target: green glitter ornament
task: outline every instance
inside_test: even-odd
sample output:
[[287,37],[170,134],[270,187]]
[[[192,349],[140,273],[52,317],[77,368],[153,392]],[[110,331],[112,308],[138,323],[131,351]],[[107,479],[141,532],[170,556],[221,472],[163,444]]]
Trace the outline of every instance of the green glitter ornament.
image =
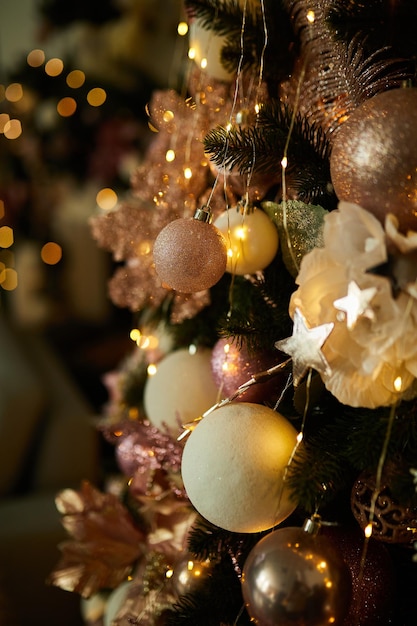
[[277,203],[266,201],[262,203],[262,208],[276,225],[279,235],[283,261],[290,274],[295,278],[298,273],[303,256],[315,248],[323,246],[323,233],[324,217],[329,213],[319,205],[306,204],[296,200],[289,200],[284,203]]

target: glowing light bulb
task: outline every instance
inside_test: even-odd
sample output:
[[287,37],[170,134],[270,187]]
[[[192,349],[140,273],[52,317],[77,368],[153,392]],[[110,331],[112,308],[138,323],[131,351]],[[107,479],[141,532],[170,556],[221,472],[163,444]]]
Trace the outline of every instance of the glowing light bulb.
[[187,23],[182,21],[178,24],[177,31],[180,36],[185,36],[188,32],[188,25]]
[[129,336],[132,341],[136,342],[140,339],[141,335],[141,331],[139,329],[135,328],[133,328],[130,332]]
[[165,158],[167,162],[172,162],[175,160],[176,154],[175,156],[175,152],[173,149],[169,149],[166,153]]
[[163,118],[164,122],[169,122],[173,120],[174,118],[174,113],[170,110],[166,110],[163,114]]
[[149,376],[153,376],[156,374],[157,370],[157,368],[155,364],[149,364],[147,370],[147,372]]
[[192,172],[191,168],[187,167],[185,168],[184,169],[184,177],[188,180],[192,178]]
[[370,523],[365,527],[364,532],[366,538],[370,538],[373,532],[373,527],[372,523]]
[[312,24],[315,20],[315,14],[313,10],[309,10],[307,13],[307,21]]
[[206,69],[207,67],[207,58],[202,58],[200,64],[201,69]]
[[188,51],[188,55],[189,59],[194,60],[196,56],[196,52],[195,48],[191,47],[190,47]]

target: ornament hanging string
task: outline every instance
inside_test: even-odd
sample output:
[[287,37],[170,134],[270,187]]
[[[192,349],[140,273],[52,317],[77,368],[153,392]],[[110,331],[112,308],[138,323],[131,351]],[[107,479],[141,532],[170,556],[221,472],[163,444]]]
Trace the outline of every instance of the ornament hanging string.
[[228,397],[220,401],[212,406],[200,416],[196,418],[191,422],[182,425],[184,432],[180,434],[177,440],[179,441],[188,436],[198,423],[216,409],[221,407],[234,401],[244,393],[251,387],[256,384],[265,382],[281,372],[283,370],[290,364],[292,359],[290,358],[264,371],[253,374],[250,379],[238,387],[234,393]]
[[[233,117],[237,102],[239,91],[239,84],[241,77],[244,58],[244,36],[246,24],[247,4],[247,0],[245,0],[243,8],[242,22],[240,34],[240,55],[237,70],[231,110],[228,124],[226,128],[231,128]],[[215,179],[209,196],[207,201],[207,205],[210,206],[211,201],[219,180],[221,171],[226,172],[225,164],[228,150],[229,140],[228,136],[226,133],[223,163],[219,170]],[[224,196],[227,197],[226,190],[226,176],[225,174],[223,183],[224,187]]]
[[[283,152],[283,157],[281,161],[282,183],[282,196],[283,218],[283,227],[286,237],[286,242],[294,267],[299,271],[299,264],[294,252],[288,228],[287,214],[287,201],[286,178],[286,170],[288,166],[288,152],[291,136],[293,131],[301,94],[301,87],[304,80],[308,58],[307,54],[304,59],[297,85],[293,109],[292,113],[287,137]],[[315,18],[313,11],[308,11],[306,17],[310,30]]]

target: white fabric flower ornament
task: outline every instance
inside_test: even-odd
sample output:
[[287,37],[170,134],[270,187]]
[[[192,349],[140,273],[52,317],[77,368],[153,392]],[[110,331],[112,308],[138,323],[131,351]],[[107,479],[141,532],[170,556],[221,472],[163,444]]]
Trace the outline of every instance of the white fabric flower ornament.
[[417,369],[417,233],[411,232],[406,235],[399,233],[396,218],[392,215],[387,216],[385,229],[374,216],[357,205],[341,201],[337,210],[326,215],[324,229],[324,247],[314,249],[303,257],[297,280],[298,287],[290,300],[290,313],[293,318],[296,308],[300,309],[310,328],[331,322],[335,326],[321,349],[329,365],[329,369],[321,375],[327,389],[341,402],[348,405],[372,408],[392,404],[407,393],[413,396]]

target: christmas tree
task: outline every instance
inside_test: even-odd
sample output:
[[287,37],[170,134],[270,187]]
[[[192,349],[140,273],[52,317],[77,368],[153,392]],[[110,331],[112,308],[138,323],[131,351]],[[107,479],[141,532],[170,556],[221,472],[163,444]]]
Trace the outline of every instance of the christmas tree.
[[111,251],[118,266],[108,285],[112,302],[133,312],[135,349],[107,379],[109,398],[99,428],[114,447],[118,470],[101,488],[85,483],[79,491],[65,490],[56,499],[69,538],[49,582],[81,595],[87,624],[169,626],[242,626],[253,621],[264,626],[415,624],[417,612],[412,592],[417,582],[414,541],[417,524],[417,212],[417,96],[415,70],[417,11],[414,2],[311,0],[185,0],[190,45],[182,89],[155,91],[148,107],[150,129],[156,133],[144,160],[133,175],[130,194],[112,211],[95,216],[90,225],[99,246]]

